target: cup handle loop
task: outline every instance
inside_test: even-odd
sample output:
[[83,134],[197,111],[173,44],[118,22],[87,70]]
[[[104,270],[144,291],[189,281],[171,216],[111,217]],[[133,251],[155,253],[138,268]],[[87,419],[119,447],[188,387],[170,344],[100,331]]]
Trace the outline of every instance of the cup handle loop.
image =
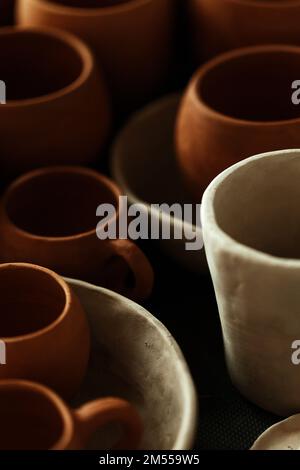
[[117,450],[133,450],[137,449],[140,443],[143,429],[141,418],[135,408],[128,401],[117,398],[105,398],[92,401],[75,410],[76,421],[79,426],[81,440],[84,446],[86,445],[91,436],[99,429],[109,423],[116,422],[122,424],[123,435],[113,448]]

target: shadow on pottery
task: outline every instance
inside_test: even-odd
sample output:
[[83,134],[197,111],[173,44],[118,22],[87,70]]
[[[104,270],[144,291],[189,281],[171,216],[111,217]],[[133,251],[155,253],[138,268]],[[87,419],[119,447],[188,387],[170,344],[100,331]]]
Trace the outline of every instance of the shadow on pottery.
[[8,28],[0,28],[0,79],[6,83],[7,99],[6,104],[0,107],[1,172],[5,175],[12,176],[36,167],[59,164],[77,164],[90,162],[97,158],[107,136],[110,123],[110,112],[107,93],[101,76],[95,65],[93,55],[84,43],[66,32],[44,28]]
[[300,411],[300,371],[293,358],[294,342],[300,339],[299,309],[300,305],[300,246],[299,206],[300,192],[300,150],[287,150],[258,155],[240,162],[226,170],[213,180],[203,195],[202,210],[203,233],[208,262],[214,285],[223,332],[226,360],[231,378],[242,394],[261,407],[278,415],[287,416]]
[[284,148],[300,148],[300,107],[292,103],[292,84],[299,75],[300,59],[300,47],[273,45],[241,49],[221,55],[199,68],[190,82],[181,103],[176,126],[176,142],[178,161],[187,186],[198,202],[201,200],[203,192],[212,179],[229,166],[245,158],[260,152],[273,151]]
[[22,176],[13,182],[6,191],[0,203],[0,257],[5,262],[17,261],[30,262],[44,266],[64,275],[71,276],[108,287],[135,299],[143,300],[150,295],[153,284],[153,270],[145,255],[132,241],[117,239],[100,240],[96,233],[96,227],[101,221],[96,215],[97,207],[101,204],[111,204],[117,211],[105,224],[109,226],[117,222],[120,215],[119,198],[121,194],[119,188],[110,180],[96,171],[81,167],[70,167],[53,167],[33,171]]
[[142,424],[139,416],[135,409],[129,402],[113,397],[95,400],[86,404],[75,410],[69,408],[58,395],[48,388],[33,382],[18,380],[5,380],[0,382],[0,419],[2,424],[0,431],[0,450],[78,450],[84,448],[91,435],[108,423],[120,423],[122,428],[122,437],[113,448],[123,450],[136,449],[140,441],[142,433]]
[[300,33],[299,29],[300,17],[300,0],[282,0],[266,1],[248,0],[188,0],[187,4],[189,12],[194,53],[199,64],[204,58],[210,58],[222,52],[241,47],[263,44],[282,43],[300,45]]
[[85,314],[77,297],[65,281],[53,272],[41,267],[22,263],[0,264],[0,309],[1,313],[0,336],[6,347],[6,364],[0,367],[0,380],[16,378],[36,381],[48,385],[66,398],[70,398],[77,392],[86,371],[90,347],[90,336]]
[[[192,241],[185,238],[185,233],[192,234],[198,233],[202,240],[202,232],[190,221],[184,220],[184,218],[178,219],[151,206],[151,204],[161,204],[165,203],[171,206],[175,203],[179,203],[183,207],[184,203],[189,204],[193,202],[183,184],[176,162],[176,158],[174,150],[174,129],[176,116],[181,95],[170,95],[146,107],[132,117],[116,139],[112,149],[111,160],[111,170],[114,178],[122,189],[123,193],[127,195],[129,204],[142,203],[145,207],[149,217],[153,222],[161,227],[163,223],[170,224],[171,238],[159,241],[161,247],[166,253],[177,261],[183,266],[194,271],[207,271],[207,265],[203,248],[193,251],[188,250],[186,244]],[[180,240],[173,237],[175,226],[184,234]],[[197,221],[197,208],[193,204],[193,220]]]
[[[197,400],[195,388],[187,365],[181,351],[169,332],[159,321],[139,305],[113,292],[77,281],[69,280],[69,284],[75,291],[87,314],[92,334],[92,351],[87,374],[79,394],[73,403],[74,408],[90,400],[113,395],[126,399],[136,407],[144,424],[144,433],[140,448],[147,450],[185,450],[193,447],[197,426]],[[120,429],[114,426],[95,436],[89,444],[90,449],[108,449],[120,436]]]
[[173,46],[174,0],[134,0],[109,2],[78,0],[19,0],[16,12],[17,23],[27,26],[48,26],[61,28],[70,31],[83,39],[92,47],[96,54],[99,62],[104,70],[116,105],[121,111],[125,107],[132,108],[148,99],[163,84],[171,63]]

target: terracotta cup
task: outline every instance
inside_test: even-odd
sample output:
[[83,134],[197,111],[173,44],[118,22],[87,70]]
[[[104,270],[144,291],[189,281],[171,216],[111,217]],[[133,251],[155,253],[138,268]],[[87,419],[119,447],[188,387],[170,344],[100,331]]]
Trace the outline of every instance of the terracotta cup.
[[207,63],[198,70],[192,79],[183,98],[177,118],[176,133],[176,142],[178,159],[181,170],[188,187],[197,200],[201,199],[204,190],[213,178],[224,169],[242,159],[260,152],[270,151],[286,148],[300,147],[300,107],[292,103],[293,92],[292,85],[299,75],[300,67],[300,47],[273,45],[242,49],[224,54]]
[[0,420],[2,424],[0,431],[0,450],[78,450],[84,448],[93,434],[107,424],[113,422],[119,422],[123,428],[123,435],[115,448],[124,450],[136,448],[139,444],[142,432],[142,425],[140,417],[134,407],[127,401],[116,398],[104,398],[90,402],[75,410],[71,409],[59,396],[47,387],[33,382],[18,380],[6,380],[0,382]]
[[62,28],[78,35],[89,43],[95,51],[101,65],[104,69],[113,95],[116,106],[130,108],[134,107],[149,98],[161,86],[165,79],[171,62],[172,48],[174,0],[132,0],[122,1],[80,0],[19,0],[17,5],[16,19],[19,24],[26,25],[51,26]]
[[95,215],[99,204],[110,203],[115,209],[115,214],[107,223],[116,225],[117,230],[120,213],[119,201],[120,191],[113,182],[96,171],[80,167],[53,167],[33,171],[17,179],[6,191],[0,205],[0,256],[3,261],[24,261],[42,265],[66,276],[87,281],[113,289],[135,299],[142,300],[151,293],[153,282],[153,271],[145,255],[132,241],[125,239],[101,240],[97,237],[96,228],[103,219]]
[[222,326],[227,364],[232,379],[242,394],[266,410],[282,415],[289,415],[300,411],[300,371],[293,357],[295,342],[300,340],[300,322],[299,318],[300,300],[300,247],[299,243],[300,233],[299,219],[300,215],[300,150],[289,150],[263,154],[239,162],[222,173],[210,184],[203,196],[202,209],[203,233],[207,257],[215,289]]
[[6,364],[0,365],[0,379],[19,378],[37,381],[50,386],[65,397],[71,397],[77,391],[85,373],[89,356],[90,340],[88,324],[83,310],[76,296],[64,280],[53,272],[38,266],[20,263],[0,264],[0,309],[1,313],[0,332],[0,337],[4,342],[6,350]]
[[210,58],[219,53],[236,48],[262,44],[280,43],[300,45],[300,32],[299,28],[300,18],[300,0],[188,0],[188,4],[194,50],[198,62],[204,58]]
[[0,106],[0,163],[1,173],[16,174],[35,167],[57,164],[74,164],[90,162],[97,157],[107,135],[110,119],[108,99],[103,80],[95,65],[93,56],[85,44],[75,37],[65,32],[52,30],[45,28],[18,28],[8,27],[0,29],[0,79],[6,83],[7,103]]

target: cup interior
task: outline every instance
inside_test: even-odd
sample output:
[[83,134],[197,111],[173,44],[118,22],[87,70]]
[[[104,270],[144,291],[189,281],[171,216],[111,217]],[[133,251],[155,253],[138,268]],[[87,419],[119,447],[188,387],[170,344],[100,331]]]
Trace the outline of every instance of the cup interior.
[[110,7],[115,6],[121,4],[128,3],[133,0],[52,0],[52,3],[69,7],[82,8],[86,9],[87,8],[97,8]]
[[50,170],[45,173],[39,173],[21,180],[8,192],[5,204],[8,217],[17,227],[31,234],[44,237],[69,237],[95,230],[99,220],[96,216],[96,208],[103,203],[112,204],[117,211],[119,202],[109,186],[100,180],[96,174],[69,170],[64,171],[58,170]]
[[12,387],[0,387],[0,420],[1,424],[0,431],[0,450],[44,450],[49,449],[55,445],[62,435],[64,428],[64,423],[63,418],[59,410],[51,400],[45,395],[35,390],[21,387]]
[[224,56],[223,60],[213,63],[206,71],[198,83],[197,87],[198,95],[203,102],[214,110],[226,116],[242,120],[255,121],[277,121],[288,120],[300,117],[300,107],[292,103],[292,83],[299,78],[300,60],[300,50],[284,48],[278,49],[269,48],[263,49],[258,49],[254,52],[250,50],[229,56]]
[[12,101],[30,99],[50,94],[58,91],[73,83],[80,75],[83,69],[83,62],[79,53],[69,44],[58,37],[48,34],[36,31],[24,30],[0,34],[0,78],[6,83],[7,102]]
[[231,237],[240,243],[247,246],[277,257],[300,259],[300,253],[300,170],[300,153],[274,155],[250,161],[239,167],[222,181],[217,187],[213,203],[216,220],[220,228]]
[[0,268],[0,310],[1,314],[0,333],[0,338],[9,338],[34,333],[46,327],[54,322],[63,312],[65,307],[66,301],[65,293],[63,288],[50,273],[32,267],[20,265],[7,265]]

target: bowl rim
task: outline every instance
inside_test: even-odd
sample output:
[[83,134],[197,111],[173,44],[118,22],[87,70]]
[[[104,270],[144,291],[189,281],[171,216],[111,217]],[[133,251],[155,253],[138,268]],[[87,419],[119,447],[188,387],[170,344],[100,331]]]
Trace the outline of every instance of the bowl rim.
[[175,441],[171,450],[187,450],[192,449],[195,441],[198,421],[198,399],[195,385],[192,378],[187,362],[178,344],[172,335],[163,323],[143,307],[135,302],[117,293],[105,288],[96,286],[86,282],[69,278],[64,278],[70,287],[79,287],[91,291],[95,291],[102,295],[112,298],[121,303],[126,303],[128,307],[133,311],[135,316],[142,318],[153,326],[163,339],[165,343],[169,348],[176,360],[174,361],[180,381],[182,393],[184,400],[182,403],[182,415],[181,424]]

